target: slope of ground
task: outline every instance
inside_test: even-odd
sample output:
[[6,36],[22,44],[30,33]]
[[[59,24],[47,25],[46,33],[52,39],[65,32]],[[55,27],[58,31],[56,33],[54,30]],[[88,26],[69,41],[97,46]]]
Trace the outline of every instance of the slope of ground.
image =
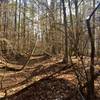
[[[0,96],[2,97],[6,97],[2,100],[5,100],[5,98],[8,100],[69,100],[80,100],[76,94],[77,92],[75,88],[76,82],[77,84],[76,78],[71,68],[70,69],[64,64],[60,62],[62,62],[62,58],[60,57],[55,57],[47,59],[44,59],[44,61],[41,57],[37,56],[39,57],[32,57],[31,59],[31,63],[26,66],[23,70],[18,72],[6,71],[6,73],[1,72],[0,75],[1,79],[4,76],[2,83],[2,86],[0,90]],[[18,67],[17,65],[14,65],[14,67]],[[61,70],[63,71],[58,71]],[[49,76],[51,77],[46,77]],[[42,60],[40,60],[41,58]],[[32,62],[33,60],[33,64]],[[75,62],[77,62],[76,60]],[[18,66],[20,67],[22,66]],[[55,73],[56,72],[58,73]]]

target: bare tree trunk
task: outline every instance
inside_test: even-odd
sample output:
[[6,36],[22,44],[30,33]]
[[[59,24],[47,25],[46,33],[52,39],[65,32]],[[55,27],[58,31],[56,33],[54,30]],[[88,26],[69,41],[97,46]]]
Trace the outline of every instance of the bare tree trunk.
[[94,61],[95,51],[95,47],[93,35],[91,31],[89,20],[87,20],[87,25],[90,39],[91,43],[91,58],[90,71],[90,81],[88,83],[87,89],[88,95],[88,99],[90,100],[94,100]]
[[3,19],[4,23],[4,37],[7,38],[8,37],[7,32],[7,8],[8,0],[5,0],[4,2],[4,6],[5,4],[6,6],[4,9],[3,15],[4,15],[3,17],[4,21]]
[[14,25],[15,23],[14,31],[16,31],[17,27],[17,0],[16,1],[15,12],[15,22]]
[[79,24],[78,19],[79,21],[78,12],[78,0],[76,0],[74,1],[75,7],[75,13],[76,21],[76,25],[75,29],[76,27],[75,32],[75,45],[74,43],[75,48],[74,46],[76,57],[78,54],[77,55],[78,51],[79,38],[79,31],[78,27],[79,29]]
[[97,9],[98,7],[99,9],[100,4],[100,2],[90,15],[86,21],[87,21],[87,26],[90,39],[91,45],[91,58],[90,71],[90,79],[88,83],[88,88],[87,86],[88,92],[87,90],[88,94],[88,100],[95,100],[94,86],[94,64],[95,50],[95,46],[94,39],[94,35],[91,30],[90,22],[91,18],[94,14]]
[[26,47],[26,38],[25,40],[26,34],[26,4],[27,6],[26,0],[23,1],[24,5],[24,9],[23,18],[23,51],[25,51]]
[[65,48],[63,61],[64,63],[68,64],[68,38],[67,25],[67,18],[66,20],[67,16],[66,18],[66,13],[65,0],[62,0],[63,9],[63,13],[64,25],[65,37]]
[[20,43],[20,30],[21,24],[20,26],[21,22],[21,12],[20,12],[21,0],[19,0],[19,15],[18,20],[19,18],[18,22],[19,20],[18,25],[18,51],[20,51],[20,45],[19,47]]
[[[93,16],[93,33],[95,37],[95,13]],[[93,0],[93,9],[95,9],[95,0]]]

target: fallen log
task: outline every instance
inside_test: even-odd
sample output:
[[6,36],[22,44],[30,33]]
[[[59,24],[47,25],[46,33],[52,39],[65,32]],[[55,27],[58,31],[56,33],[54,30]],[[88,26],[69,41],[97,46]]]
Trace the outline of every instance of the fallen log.
[[12,72],[20,71],[20,69],[18,69],[6,66],[4,66],[0,68],[1,69],[3,69],[7,71],[14,71]]
[[[4,66],[0,67],[0,69],[8,71],[14,71],[12,72],[20,71],[21,70],[19,66],[19,64],[17,68],[14,67],[14,64],[11,64],[7,63],[9,64],[4,63],[3,62]],[[51,57],[45,56],[41,56],[41,57],[33,59],[30,59],[28,63],[27,64],[27,65],[30,64],[28,65],[36,63],[41,62],[50,58]],[[18,67],[19,67],[19,68],[18,69]]]
[[66,70],[70,68],[75,65],[76,65],[75,62],[74,64],[68,65],[66,65],[59,70],[55,72],[50,75],[45,77],[44,79],[47,79],[61,72],[62,71]]

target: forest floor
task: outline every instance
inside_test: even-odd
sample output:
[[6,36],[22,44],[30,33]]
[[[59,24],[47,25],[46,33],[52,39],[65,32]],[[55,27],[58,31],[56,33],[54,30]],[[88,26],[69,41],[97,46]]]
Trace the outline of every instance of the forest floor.
[[[6,65],[12,68],[13,67],[19,69],[23,66],[21,65],[14,64],[8,63],[6,63],[2,60],[1,59],[0,66],[0,79],[1,81],[0,98],[4,98],[0,100],[78,100],[78,98],[76,95],[77,93],[75,87],[77,82],[76,77],[71,68],[66,68],[68,67],[64,64],[60,62],[62,62],[62,57],[58,57],[48,58],[46,59],[42,56],[34,56],[32,57],[31,58],[29,64],[25,66],[25,67],[23,70],[15,72],[3,69],[2,68],[2,67],[5,63]],[[64,70],[61,69],[64,68]],[[60,70],[62,71],[59,71]]]

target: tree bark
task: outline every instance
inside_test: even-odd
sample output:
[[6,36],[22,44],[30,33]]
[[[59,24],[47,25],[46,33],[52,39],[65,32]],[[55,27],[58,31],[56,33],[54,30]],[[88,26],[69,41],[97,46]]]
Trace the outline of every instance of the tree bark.
[[63,62],[67,64],[68,64],[68,38],[67,25],[67,20],[66,13],[65,0],[62,0],[63,12],[63,19],[64,25],[65,37],[65,48]]

